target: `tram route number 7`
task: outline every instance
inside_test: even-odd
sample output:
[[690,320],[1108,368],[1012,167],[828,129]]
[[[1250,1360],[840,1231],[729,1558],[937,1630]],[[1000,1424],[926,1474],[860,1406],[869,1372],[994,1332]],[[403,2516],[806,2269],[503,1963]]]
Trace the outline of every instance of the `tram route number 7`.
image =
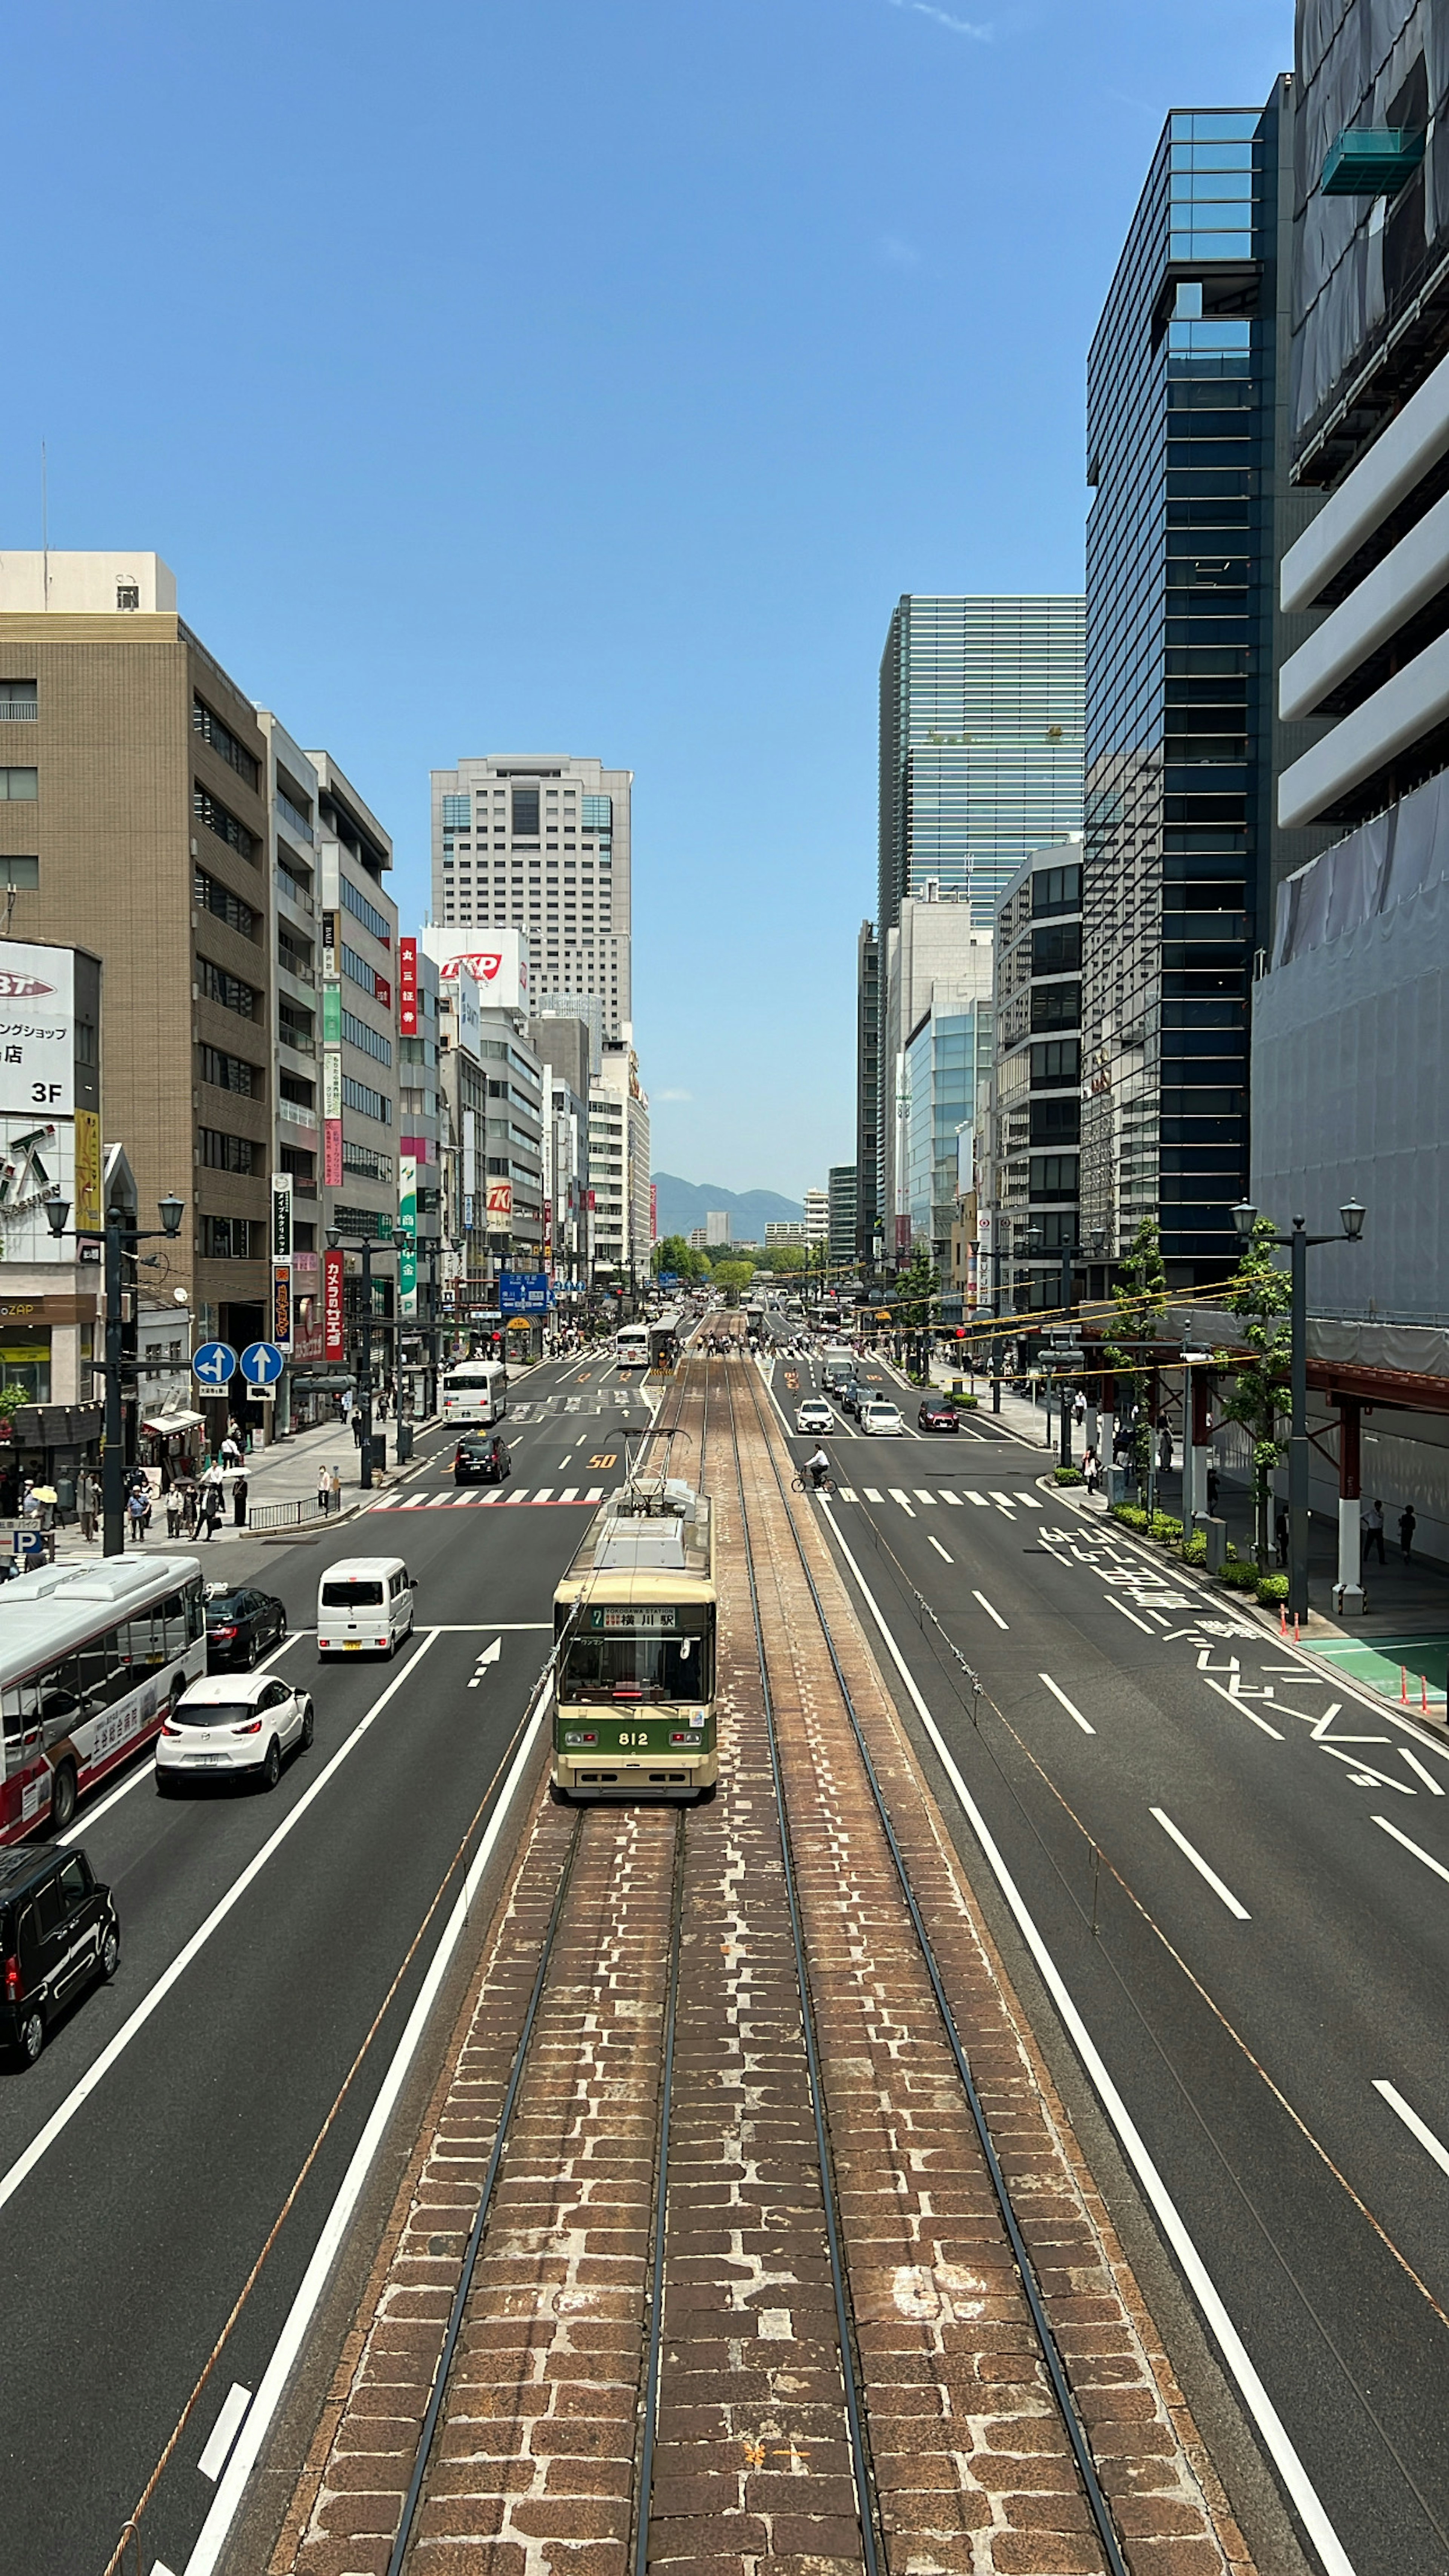
[[617,1453],[602,1453],[591,1456],[588,1463],[592,1469],[607,1469],[613,1467],[617,1458]]

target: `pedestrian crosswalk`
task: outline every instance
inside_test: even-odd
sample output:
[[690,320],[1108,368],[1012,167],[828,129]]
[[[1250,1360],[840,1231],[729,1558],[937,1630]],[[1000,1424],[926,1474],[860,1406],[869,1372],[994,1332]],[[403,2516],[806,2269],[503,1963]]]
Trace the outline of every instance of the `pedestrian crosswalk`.
[[392,1512],[468,1508],[548,1507],[597,1504],[604,1499],[605,1488],[596,1485],[583,1490],[574,1485],[557,1491],[548,1486],[534,1489],[510,1483],[483,1491],[469,1489],[439,1493],[418,1492],[401,1498],[385,1494],[364,1507],[364,1512]]
[[1014,1523],[1017,1507],[1028,1497],[997,1491],[986,1493],[971,1489],[890,1488],[884,1491],[871,1487],[840,1486],[836,1491],[836,1499],[844,1503],[893,1501],[911,1518],[919,1517],[921,1508],[933,1509],[940,1505],[958,1509],[971,1505],[989,1510],[994,1508]]

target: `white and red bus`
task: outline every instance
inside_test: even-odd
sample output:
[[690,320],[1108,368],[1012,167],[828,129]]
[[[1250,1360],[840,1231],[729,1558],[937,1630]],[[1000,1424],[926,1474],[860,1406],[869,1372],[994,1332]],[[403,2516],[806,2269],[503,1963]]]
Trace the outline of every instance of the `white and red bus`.
[[506,1415],[508,1372],[502,1363],[479,1359],[457,1360],[446,1368],[442,1382],[442,1408],[445,1424],[450,1428],[490,1427]]
[[62,1830],[73,1816],[78,1799],[157,1733],[169,1706],[206,1668],[204,1589],[199,1563],[191,1557],[139,1555],[81,1566],[53,1565],[0,1586],[0,1715],[3,1719],[3,1776],[0,1780],[0,1845],[20,1840],[47,1819]]

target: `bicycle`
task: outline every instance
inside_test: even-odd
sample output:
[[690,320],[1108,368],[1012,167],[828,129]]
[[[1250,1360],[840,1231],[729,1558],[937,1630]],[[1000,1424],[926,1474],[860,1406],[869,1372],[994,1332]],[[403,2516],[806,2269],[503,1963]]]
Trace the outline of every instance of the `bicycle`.
[[828,1500],[833,1499],[833,1487],[828,1477],[822,1478],[818,1484],[803,1470],[792,1479],[791,1490],[797,1493],[807,1493],[821,1496]]

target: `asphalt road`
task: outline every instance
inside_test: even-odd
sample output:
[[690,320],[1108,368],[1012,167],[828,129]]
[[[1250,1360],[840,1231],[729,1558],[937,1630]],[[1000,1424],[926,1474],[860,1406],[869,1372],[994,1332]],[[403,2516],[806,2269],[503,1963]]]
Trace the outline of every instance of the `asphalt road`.
[[[1449,1750],[1403,1715],[1364,1703],[1214,1594],[1038,1486],[1049,1462],[979,1415],[961,1435],[859,1439],[845,1416],[833,1441],[837,1528],[871,1590],[1218,2288],[1357,2576],[1449,2568],[1449,2314],[1449,2062],[1442,2037],[1449,1966]],[[978,1726],[958,1663],[920,1611],[920,1594],[986,1688]],[[816,1388],[818,1370],[786,1358],[774,1372],[781,1404]],[[977,1883],[986,1876],[971,1825],[949,1795],[946,1807]]]
[[[0,2479],[7,2567],[88,2576],[104,2566],[516,1729],[549,1644],[552,1590],[584,1527],[587,1495],[620,1480],[624,1430],[648,1420],[640,1379],[578,1362],[551,1364],[522,1382],[509,1428],[515,1472],[504,1488],[453,1488],[450,1437],[423,1435],[415,1476],[313,1545],[228,1547],[223,1571],[279,1594],[293,1629],[275,1669],[305,1680],[316,1702],[316,1740],[269,1796],[225,1785],[161,1803],[146,1758],[81,1810],[74,1836],[115,1891],[124,1936],[121,1973],[70,2011],[32,2072],[0,2075],[0,2218],[5,2246],[0,2323]],[[215,2489],[197,2466],[231,2383],[255,2390],[433,1949],[435,1921],[387,2014],[367,2065],[281,2233],[211,2386],[145,2518],[145,2562],[183,2570]],[[420,1581],[417,1635],[394,1660],[317,1664],[312,1637],[318,1576],[338,1556],[397,1552]],[[149,2016],[101,2063],[190,1943],[197,1946]]]

